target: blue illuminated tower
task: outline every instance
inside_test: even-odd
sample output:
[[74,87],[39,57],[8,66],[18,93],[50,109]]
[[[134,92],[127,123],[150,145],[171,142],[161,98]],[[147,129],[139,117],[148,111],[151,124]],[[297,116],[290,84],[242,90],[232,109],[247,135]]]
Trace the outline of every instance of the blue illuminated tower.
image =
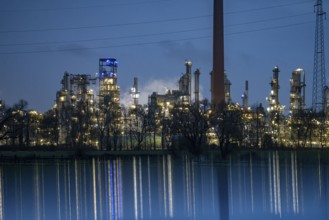
[[118,63],[116,59],[112,58],[103,58],[99,59],[99,71],[98,75],[99,79],[99,104],[102,109],[103,105],[107,106],[114,103],[119,105],[120,90],[118,85],[117,84],[117,71]]
[[312,107],[313,111],[320,112],[324,110],[324,90],[326,82],[325,64],[324,43],[324,38],[323,19],[325,15],[322,8],[322,0],[317,0],[315,6],[316,20],[315,37],[314,58],[313,81],[312,103]]

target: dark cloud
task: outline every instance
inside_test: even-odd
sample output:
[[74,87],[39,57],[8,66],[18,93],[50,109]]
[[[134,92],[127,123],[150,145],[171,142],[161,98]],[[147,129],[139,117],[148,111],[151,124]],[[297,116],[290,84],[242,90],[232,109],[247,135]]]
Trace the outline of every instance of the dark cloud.
[[73,55],[77,55],[79,56],[84,55],[88,55],[92,53],[90,48],[87,47],[81,44],[67,44],[59,46],[53,50],[61,51],[73,54]]
[[175,61],[178,60],[180,61],[188,59],[194,60],[198,60],[198,62],[201,62],[206,64],[210,64],[212,63],[211,58],[212,58],[212,54],[210,53],[209,48],[207,48],[208,50],[196,47],[191,41],[181,42],[176,42],[168,40],[167,41],[163,41],[159,43],[160,47],[164,50],[165,55],[170,59]]

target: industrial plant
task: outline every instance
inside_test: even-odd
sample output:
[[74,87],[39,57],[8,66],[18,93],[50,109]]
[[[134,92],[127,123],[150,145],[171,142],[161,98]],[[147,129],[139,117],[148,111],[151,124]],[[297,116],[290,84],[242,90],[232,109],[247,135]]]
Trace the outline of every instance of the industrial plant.
[[273,76],[269,83],[269,94],[266,99],[267,107],[260,104],[249,105],[249,82],[246,78],[245,87],[241,97],[241,104],[234,102],[231,98],[231,82],[228,74],[224,69],[224,46],[223,1],[214,1],[213,58],[213,65],[209,80],[211,87],[211,100],[200,99],[200,74],[206,74],[197,69],[193,69],[192,60],[185,60],[185,72],[177,78],[178,88],[166,91],[163,95],[156,92],[148,94],[149,100],[147,104],[139,104],[140,92],[137,77],[132,78],[132,87],[129,92],[132,102],[128,107],[120,103],[120,87],[118,83],[118,74],[119,68],[118,61],[114,58],[99,58],[97,75],[64,72],[61,87],[56,93],[55,103],[52,109],[42,114],[26,109],[26,105],[22,101],[12,108],[7,108],[1,100],[0,105],[0,145],[36,146],[47,146],[67,148],[89,147],[100,150],[138,150],[187,149],[197,153],[209,149],[225,149],[235,147],[261,148],[282,147],[294,148],[299,147],[323,147],[328,146],[329,136],[329,90],[325,83],[323,31],[323,18],[322,1],[318,0],[316,7],[317,26],[316,31],[313,80],[312,107],[308,108],[305,104],[306,94],[305,72],[301,67],[292,71],[290,79],[290,106],[281,105],[279,96],[280,84],[289,82],[280,82],[280,68],[276,65],[268,74]]

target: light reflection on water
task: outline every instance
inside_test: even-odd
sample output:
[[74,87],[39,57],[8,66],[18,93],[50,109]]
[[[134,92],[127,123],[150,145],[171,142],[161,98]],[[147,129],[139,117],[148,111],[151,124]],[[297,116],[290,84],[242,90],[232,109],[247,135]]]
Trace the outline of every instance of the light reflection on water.
[[[296,152],[263,152],[261,153],[250,153],[236,154],[223,161],[211,157],[193,158],[187,155],[176,157],[170,155],[152,156],[138,156],[114,157],[110,159],[95,158],[88,160],[32,160],[4,161],[0,162],[0,219],[58,219],[62,220],[81,219],[110,220],[123,219],[219,219],[221,208],[220,204],[228,204],[229,210],[229,219],[308,219],[312,218],[321,219],[328,219],[328,158],[328,153],[313,152],[302,155]],[[227,193],[221,194],[220,188],[227,182]]]

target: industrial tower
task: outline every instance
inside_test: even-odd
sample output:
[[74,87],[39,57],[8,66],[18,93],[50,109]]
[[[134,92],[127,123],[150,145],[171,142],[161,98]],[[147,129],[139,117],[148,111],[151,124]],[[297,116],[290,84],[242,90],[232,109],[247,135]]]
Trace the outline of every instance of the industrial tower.
[[303,110],[305,107],[305,85],[306,87],[305,80],[305,73],[303,69],[301,68],[297,68],[297,69],[293,71],[290,80],[290,110],[292,114],[296,114],[299,110]]
[[213,70],[211,76],[211,102],[213,107],[217,106],[225,102],[224,79],[224,27],[223,0],[214,0],[213,13]]
[[118,63],[116,59],[112,58],[103,58],[99,59],[99,71],[98,75],[99,79],[99,105],[102,109],[102,107],[115,104],[119,106],[120,96],[120,89],[118,85],[117,84],[117,71]]
[[324,110],[324,90],[326,82],[325,64],[324,45],[324,38],[323,19],[326,13],[322,10],[322,0],[317,0],[316,4],[314,5],[315,9],[316,17],[315,40],[314,54],[314,58],[313,81],[312,104],[313,111],[319,112]]

